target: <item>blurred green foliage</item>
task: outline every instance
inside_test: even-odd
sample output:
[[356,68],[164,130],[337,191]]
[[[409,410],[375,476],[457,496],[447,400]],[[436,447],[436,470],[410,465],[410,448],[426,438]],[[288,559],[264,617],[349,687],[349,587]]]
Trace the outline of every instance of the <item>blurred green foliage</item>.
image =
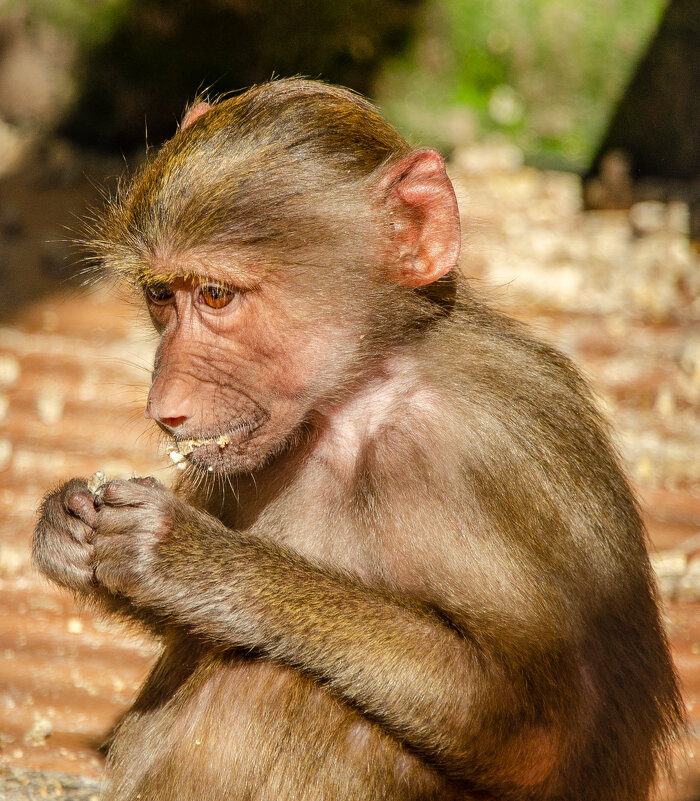
[[57,28],[65,30],[78,40],[83,47],[93,46],[107,39],[122,18],[132,0],[6,0],[5,4],[9,12],[24,11],[29,13],[30,18],[39,19]]
[[[144,114],[155,136],[167,135],[184,103],[211,80],[222,91],[276,75],[302,73],[345,82],[360,90],[372,92],[387,116],[415,142],[431,144],[448,151],[467,139],[501,131],[522,148],[531,162],[584,169],[591,158],[634,67],[661,18],[666,0],[426,0],[387,0],[368,13],[373,4],[352,0],[292,0],[287,4],[230,0],[53,0],[0,0],[0,6],[22,9],[75,37],[84,56],[80,70],[86,110],[78,119],[78,128],[106,145],[142,138]],[[411,8],[418,12],[415,36],[406,47],[406,31],[396,34]],[[177,36],[190,36],[185,48]],[[128,120],[126,109],[134,110],[134,121]],[[98,122],[89,120],[90,109]]]
[[637,62],[660,21],[666,0],[446,0],[430,0],[423,11],[420,33],[409,52],[385,64],[377,88],[377,97],[384,111],[400,129],[421,142],[427,141],[448,151],[467,136],[501,131],[522,148],[531,162],[583,169],[589,162]]

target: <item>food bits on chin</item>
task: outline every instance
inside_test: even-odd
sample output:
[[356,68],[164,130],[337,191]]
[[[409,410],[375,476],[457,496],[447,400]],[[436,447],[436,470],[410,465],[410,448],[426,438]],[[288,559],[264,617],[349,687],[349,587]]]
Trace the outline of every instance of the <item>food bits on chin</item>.
[[194,451],[197,447],[215,444],[221,449],[225,448],[230,442],[230,436],[223,434],[215,438],[210,438],[200,439],[196,438],[192,439],[178,440],[168,448],[168,454],[172,462],[178,469],[183,470],[186,468],[186,457]]
[[186,467],[186,458],[177,448],[171,447],[168,452],[169,457],[175,466],[180,470],[184,470]]

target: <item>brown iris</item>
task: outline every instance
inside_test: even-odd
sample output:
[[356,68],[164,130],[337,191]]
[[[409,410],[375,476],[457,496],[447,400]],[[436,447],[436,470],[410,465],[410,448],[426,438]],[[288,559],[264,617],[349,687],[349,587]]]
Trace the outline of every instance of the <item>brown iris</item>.
[[200,284],[200,296],[204,303],[211,308],[217,309],[222,308],[229,304],[236,294],[233,290],[223,285],[215,283]]

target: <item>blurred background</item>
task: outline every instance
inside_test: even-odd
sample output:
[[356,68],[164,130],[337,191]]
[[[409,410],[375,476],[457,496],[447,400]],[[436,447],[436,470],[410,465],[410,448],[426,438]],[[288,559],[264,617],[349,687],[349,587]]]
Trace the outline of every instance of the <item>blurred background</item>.
[[103,763],[101,744],[110,727],[127,706],[157,653],[154,643],[76,607],[70,597],[48,586],[30,567],[29,546],[37,506],[45,490],[76,474],[153,474],[168,483],[172,468],[141,415],[154,344],[137,306],[105,286],[91,283],[73,243],[83,219],[124,170],[133,168],[174,132],[186,104],[199,94],[217,96],[276,76],[303,75],[343,84],[368,95],[414,145],[434,145],[445,154],[459,198],[465,236],[461,267],[492,301],[571,354],[588,375],[609,418],[645,513],[670,636],[690,713],[690,737],[678,750],[671,781],[659,790],[664,801],[700,801],[700,774],[695,754],[700,728],[700,431],[700,0],[289,0],[0,0],[0,614],[0,799],[97,799]]
[[[5,12],[0,31],[0,113],[7,124],[44,130],[57,128],[76,143],[123,151],[142,149],[146,135],[155,144],[172,134],[185,101],[199,91],[227,92],[280,75],[304,74],[349,86],[375,98],[389,118],[410,136],[448,150],[495,131],[506,134],[534,162],[586,170],[596,152],[615,106],[663,16],[665,0],[505,0],[496,4],[475,0],[297,0],[287,3],[241,0],[171,0],[4,0]],[[689,17],[698,11],[696,2],[686,2]]]

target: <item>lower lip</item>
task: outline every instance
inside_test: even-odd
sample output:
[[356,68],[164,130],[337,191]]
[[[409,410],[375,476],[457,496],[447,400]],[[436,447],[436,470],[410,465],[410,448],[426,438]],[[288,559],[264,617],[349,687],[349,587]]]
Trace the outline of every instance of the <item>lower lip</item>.
[[[242,445],[260,425],[248,423],[237,427],[230,432],[217,438],[207,438],[207,441],[194,445],[188,453],[182,453],[176,446],[170,452],[171,458],[179,469],[184,469],[188,460],[193,456],[198,457],[195,461],[199,461],[202,456],[207,456],[211,457],[222,454],[230,445]],[[221,442],[222,437],[227,439]]]

